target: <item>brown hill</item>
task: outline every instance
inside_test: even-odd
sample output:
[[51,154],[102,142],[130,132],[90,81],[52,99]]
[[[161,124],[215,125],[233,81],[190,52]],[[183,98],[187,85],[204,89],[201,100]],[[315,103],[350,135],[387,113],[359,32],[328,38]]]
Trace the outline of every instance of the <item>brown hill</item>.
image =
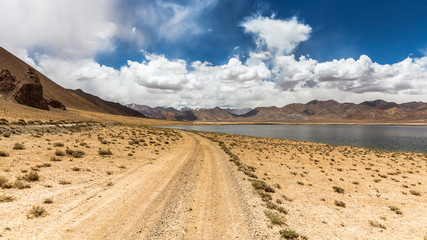
[[88,93],[86,93],[82,90],[80,89],[76,89],[78,90],[68,90],[70,91],[85,99],[89,101],[104,111],[111,114],[129,116],[142,117],[146,117],[146,116],[139,112],[120,104],[115,102],[106,101],[98,97]]
[[173,111],[165,109],[161,110],[162,111],[155,112],[149,115],[152,118],[165,120],[184,121],[201,121],[206,122],[229,121],[233,121],[237,116],[230,113],[220,108],[216,107],[211,109],[205,109],[180,111],[174,110]]
[[[54,82],[39,72],[35,71],[38,77],[43,89],[43,97],[46,99],[54,99],[64,104],[66,107],[84,110],[93,111],[99,111],[96,106],[84,99],[73,93],[68,91],[64,88]],[[26,76],[28,71],[32,67],[27,64],[3,48],[0,47],[0,71],[5,70],[9,71],[12,76],[16,79],[16,82],[20,82],[24,80]],[[3,99],[11,100],[10,94],[3,94]]]
[[149,115],[151,118],[158,119],[166,119],[176,121],[194,121],[198,120],[197,116],[191,111],[176,111],[164,110],[160,110],[162,111],[155,112]]
[[153,108],[149,106],[145,105],[133,104],[126,104],[125,106],[132,109],[137,111],[143,114],[148,117],[152,117],[149,115],[155,114],[159,112],[165,111],[170,112],[182,112],[172,107],[162,107],[158,106]]
[[51,107],[63,109],[68,108],[94,112],[118,114],[119,115],[144,117],[143,115],[117,103],[108,102],[101,99],[93,100],[96,98],[82,94],[80,95],[73,91],[68,90],[57,84],[44,75],[37,71],[27,64],[0,46],[0,98],[9,101],[20,103],[29,106],[47,110],[49,109],[48,104]]
[[334,100],[322,101],[315,100],[305,104],[299,103],[290,104],[280,108],[274,106],[268,107],[258,107],[250,111],[243,115],[234,115],[220,108],[182,111],[182,112],[176,110],[170,111],[165,108],[163,110],[150,115],[153,118],[167,120],[195,121],[210,122],[276,122],[299,121],[318,121],[322,122],[339,121],[357,121],[361,122],[368,121],[404,121],[408,120],[413,121],[427,121],[427,103],[417,102],[413,102],[398,104],[381,100],[367,101],[359,104],[349,103],[340,103]]
[[385,110],[393,108],[398,108],[399,106],[399,105],[393,102],[387,102],[383,100],[377,100],[373,101],[366,101],[361,103],[360,105],[364,105],[372,107],[376,109],[380,109]]
[[410,110],[416,110],[418,111],[422,109],[422,108],[426,109],[427,105],[427,103],[419,102],[409,102],[407,103],[399,104],[400,108]]
[[190,109],[178,110],[174,108],[170,107],[155,107],[153,108],[146,105],[128,104],[126,106],[135,110],[151,118],[157,119],[179,121],[218,121],[233,120],[237,116],[225,110],[218,107],[210,109]]
[[236,118],[236,115],[234,115],[218,107],[214,107],[216,108],[208,109],[194,110],[190,110],[197,118],[198,121],[227,121]]
[[323,101],[314,100],[306,104],[290,104],[280,108],[275,107],[261,108],[257,108],[245,115],[244,121],[282,121],[305,120],[363,120],[406,120],[427,119],[427,111],[423,110],[423,106],[427,104],[423,103],[407,103],[399,105],[395,103],[381,100],[366,102],[360,104],[348,103],[340,103],[333,100]]

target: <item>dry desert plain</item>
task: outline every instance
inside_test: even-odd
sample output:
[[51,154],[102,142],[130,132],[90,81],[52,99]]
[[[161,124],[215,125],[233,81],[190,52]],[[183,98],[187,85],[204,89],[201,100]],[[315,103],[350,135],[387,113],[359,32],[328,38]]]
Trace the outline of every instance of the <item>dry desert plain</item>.
[[426,239],[427,223],[426,212],[427,158],[426,154],[389,152],[352,147],[339,147],[322,144],[224,134],[154,128],[149,126],[175,123],[81,112],[70,109],[66,116],[61,112],[45,114],[39,110],[29,113],[26,107],[17,106],[6,109],[0,109],[0,117],[5,119],[0,126],[0,239],[299,239]]

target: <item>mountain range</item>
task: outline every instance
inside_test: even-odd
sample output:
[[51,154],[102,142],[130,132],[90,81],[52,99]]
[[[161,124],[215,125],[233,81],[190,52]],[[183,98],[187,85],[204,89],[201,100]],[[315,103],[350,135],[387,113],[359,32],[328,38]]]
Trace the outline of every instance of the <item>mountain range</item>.
[[155,119],[183,121],[212,122],[284,122],[295,121],[299,122],[310,121],[330,122],[345,121],[355,121],[362,122],[371,121],[375,122],[388,121],[398,121],[427,122],[427,103],[421,102],[411,102],[400,104],[379,100],[363,102],[359,104],[351,103],[340,103],[334,100],[320,101],[315,100],[307,103],[293,103],[280,108],[275,106],[237,109],[222,109],[218,107],[210,109],[191,109],[187,108],[177,109],[170,107],[150,107],[145,105],[133,104],[123,105],[119,103],[104,100],[94,95],[87,93],[80,89],[75,90],[67,89],[59,85],[0,46],[0,99],[25,105],[45,110],[52,110],[67,111],[67,109],[76,109],[85,111],[137,117],[147,117]]
[[290,104],[280,108],[274,106],[268,107],[258,107],[250,110],[244,109],[239,112],[244,114],[235,114],[240,110],[234,111],[227,109],[222,109],[218,107],[210,109],[190,109],[180,110],[168,107],[158,107],[152,108],[145,105],[129,104],[128,107],[140,112],[149,117],[158,119],[169,120],[189,121],[212,122],[274,122],[297,121],[325,121],[350,120],[363,121],[394,120],[422,120],[427,119],[427,103],[419,102],[411,102],[399,104],[382,100],[366,101],[359,104],[351,103],[340,103],[334,100],[320,101],[314,100],[305,104],[299,103]]

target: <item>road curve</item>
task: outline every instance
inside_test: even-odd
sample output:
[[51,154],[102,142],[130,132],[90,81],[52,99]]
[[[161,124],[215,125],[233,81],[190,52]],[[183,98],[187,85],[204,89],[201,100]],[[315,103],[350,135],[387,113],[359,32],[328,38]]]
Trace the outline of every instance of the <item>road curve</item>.
[[86,199],[68,204],[63,211],[65,213],[34,239],[255,239],[254,219],[237,180],[236,172],[223,151],[214,143],[196,134],[183,132],[183,138],[174,150],[157,159],[131,170],[128,175],[117,182],[110,188],[101,193],[92,194]]

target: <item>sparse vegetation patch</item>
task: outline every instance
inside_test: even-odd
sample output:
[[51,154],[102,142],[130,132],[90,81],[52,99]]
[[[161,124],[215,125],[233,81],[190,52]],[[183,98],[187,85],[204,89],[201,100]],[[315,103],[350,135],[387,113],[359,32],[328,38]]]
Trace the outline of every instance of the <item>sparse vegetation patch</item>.
[[27,213],[27,218],[36,218],[41,217],[46,215],[47,213],[44,207],[38,205],[34,205],[30,210],[28,214]]

